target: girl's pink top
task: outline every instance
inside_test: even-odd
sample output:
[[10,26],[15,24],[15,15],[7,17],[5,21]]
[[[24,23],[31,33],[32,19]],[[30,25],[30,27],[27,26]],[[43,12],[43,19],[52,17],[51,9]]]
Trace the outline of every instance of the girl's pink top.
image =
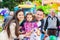
[[25,31],[26,32],[31,32],[32,29],[33,31],[33,29],[38,27],[36,22],[26,22],[24,23]]

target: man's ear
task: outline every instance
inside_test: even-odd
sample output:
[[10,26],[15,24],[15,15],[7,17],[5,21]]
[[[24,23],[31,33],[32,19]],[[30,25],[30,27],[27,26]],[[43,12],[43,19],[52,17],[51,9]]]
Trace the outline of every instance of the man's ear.
[[45,16],[45,14],[43,14],[43,19]]

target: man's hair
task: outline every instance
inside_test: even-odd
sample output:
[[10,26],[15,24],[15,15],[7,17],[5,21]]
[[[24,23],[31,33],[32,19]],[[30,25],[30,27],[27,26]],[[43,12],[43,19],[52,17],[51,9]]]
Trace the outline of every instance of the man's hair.
[[42,9],[38,9],[37,11],[41,11],[44,12]]
[[44,15],[44,11],[41,9],[36,10],[38,11],[42,11]]

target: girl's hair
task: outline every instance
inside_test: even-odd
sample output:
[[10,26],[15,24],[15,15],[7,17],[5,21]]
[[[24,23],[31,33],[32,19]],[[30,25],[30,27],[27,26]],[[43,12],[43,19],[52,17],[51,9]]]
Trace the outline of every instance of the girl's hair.
[[27,13],[25,17],[26,21],[27,19],[27,15],[32,15],[33,19],[31,20],[34,20],[34,15],[31,13]]

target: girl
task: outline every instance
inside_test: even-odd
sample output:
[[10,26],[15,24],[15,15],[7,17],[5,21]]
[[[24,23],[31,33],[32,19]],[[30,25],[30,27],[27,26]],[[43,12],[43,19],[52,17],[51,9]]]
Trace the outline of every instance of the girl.
[[[37,22],[33,22],[33,17],[35,17],[31,14],[33,13],[27,13],[26,18],[26,22],[24,23],[25,31],[26,32],[25,36],[29,38],[30,36],[30,40],[37,40],[39,39],[35,39],[39,37],[33,38],[41,33],[39,32],[38,27],[36,23]],[[37,34],[37,35],[36,36],[36,34]]]
[[19,26],[17,21],[15,20],[13,20],[13,18],[7,22],[4,28],[4,29],[0,34],[0,40],[13,40],[17,38],[18,38],[19,35],[18,30]]

